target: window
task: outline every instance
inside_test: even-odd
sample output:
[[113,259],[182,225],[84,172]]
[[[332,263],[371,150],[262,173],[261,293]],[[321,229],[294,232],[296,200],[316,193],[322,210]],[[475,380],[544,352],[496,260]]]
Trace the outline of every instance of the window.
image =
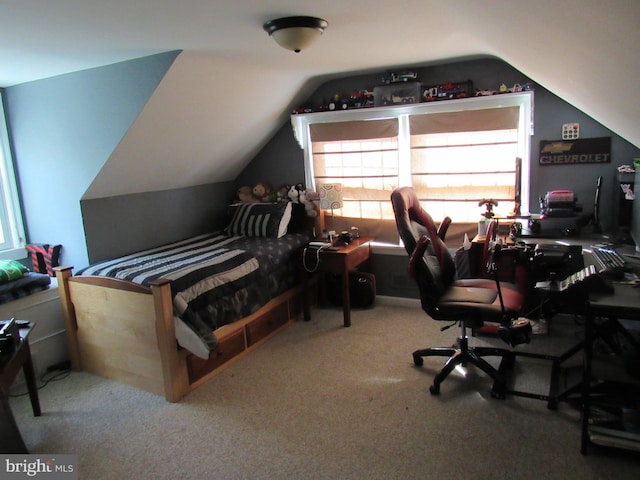
[[343,187],[343,208],[335,211],[335,225],[342,230],[353,224],[380,240],[397,243],[398,239],[392,208],[389,200],[391,191],[398,186],[413,186],[424,207],[436,220],[448,215],[457,223],[476,223],[483,209],[478,206],[479,200],[491,198],[500,202],[496,212],[504,215],[519,211],[521,205],[528,206],[529,138],[532,133],[532,92],[487,97],[479,97],[407,106],[317,113],[291,116],[297,138],[305,151],[306,184],[312,188],[323,183],[341,183]]
[[380,228],[375,228],[378,222],[388,223],[393,226],[394,218],[389,198],[390,192],[398,183],[400,165],[397,118],[380,120],[328,123],[318,123],[311,125],[310,132],[312,143],[311,153],[313,170],[313,186],[325,183],[340,183],[343,187],[343,206],[339,211],[339,227],[335,230],[348,230],[350,225],[357,225],[368,233],[375,233],[378,239],[382,233]]
[[506,215],[517,209],[516,203],[519,169],[518,116],[519,112],[517,106],[466,111],[416,115],[410,117],[411,182],[419,198],[424,199],[423,206],[436,218],[442,218],[447,215],[457,222],[476,222],[479,214],[478,203],[481,199],[493,199],[498,201],[496,212]]
[[4,106],[0,94],[0,254],[1,258],[15,259],[24,258],[26,254],[24,250],[25,238],[13,164],[11,153],[9,146],[8,135],[4,113]]

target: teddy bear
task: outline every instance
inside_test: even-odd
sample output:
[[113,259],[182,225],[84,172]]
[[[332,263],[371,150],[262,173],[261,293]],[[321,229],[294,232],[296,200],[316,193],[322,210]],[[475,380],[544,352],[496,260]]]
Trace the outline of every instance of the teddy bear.
[[250,186],[241,186],[237,191],[237,196],[241,203],[257,203],[260,201],[254,196],[253,192],[253,188]]
[[312,192],[308,192],[307,190],[302,190],[299,195],[299,202],[304,205],[307,216],[312,218],[318,215],[314,204],[310,198]]
[[252,188],[253,196],[260,202],[270,202],[275,201],[275,195],[272,195],[271,187],[267,183],[263,182],[259,182]]

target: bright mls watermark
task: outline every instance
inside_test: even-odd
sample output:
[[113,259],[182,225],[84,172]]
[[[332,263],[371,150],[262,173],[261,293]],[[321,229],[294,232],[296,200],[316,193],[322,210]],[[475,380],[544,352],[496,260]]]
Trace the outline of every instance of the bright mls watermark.
[[14,455],[6,455],[0,456],[0,480],[29,479],[72,480],[78,480],[78,455],[66,455],[16,454]]

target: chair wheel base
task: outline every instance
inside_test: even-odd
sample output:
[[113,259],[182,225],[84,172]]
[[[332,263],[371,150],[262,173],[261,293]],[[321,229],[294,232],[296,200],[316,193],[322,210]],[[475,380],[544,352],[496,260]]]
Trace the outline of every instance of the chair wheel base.
[[413,357],[414,365],[419,367],[422,366],[423,366],[424,362],[423,358],[419,356],[415,356]]
[[497,399],[503,400],[506,399],[506,395],[504,391],[497,391],[494,389],[492,389],[491,393],[491,397]]
[[435,385],[431,385],[429,388],[429,393],[430,391],[431,395],[439,395],[440,393],[440,387]]

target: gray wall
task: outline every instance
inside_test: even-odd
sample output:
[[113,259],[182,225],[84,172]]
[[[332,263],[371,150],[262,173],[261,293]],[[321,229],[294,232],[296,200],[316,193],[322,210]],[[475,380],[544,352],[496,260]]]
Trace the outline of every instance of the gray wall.
[[[530,82],[535,84],[535,132],[531,140],[531,197],[529,207],[532,213],[539,212],[538,197],[549,190],[569,188],[575,191],[585,210],[591,210],[596,179],[600,174],[604,177],[602,197],[602,212],[617,212],[617,192],[614,188],[616,179],[616,167],[623,164],[631,164],[634,157],[640,156],[639,149],[604,127],[595,120],[548,91],[503,61],[491,58],[455,62],[443,65],[416,68],[419,80],[427,86],[452,81],[472,80],[475,88],[486,89],[497,89],[502,82],[508,86]],[[293,135],[291,126],[288,121],[237,179],[236,185],[251,185],[259,181],[267,181],[274,187],[282,183],[291,183],[290,178],[301,178],[294,183],[304,180],[303,154]],[[602,137],[612,137],[612,162],[607,164],[591,164],[541,167],[538,163],[538,153],[541,140],[560,140],[562,123],[580,122],[581,138]],[[313,107],[327,103],[335,93],[347,95],[356,90],[363,89],[372,90],[379,84],[384,69],[372,74],[352,76],[327,81],[311,95],[306,103]],[[603,215],[604,228],[615,229],[617,215]]]
[[[602,226],[608,230],[617,230],[618,188],[616,182],[616,167],[623,164],[632,164],[633,158],[640,156],[640,150],[606,128],[595,120],[540,86],[535,84],[535,133],[531,140],[531,189],[530,210],[535,213],[539,211],[538,197],[549,190],[570,188],[577,194],[585,212],[591,212],[597,176],[604,176],[601,203]],[[266,181],[274,185],[287,182],[288,178],[304,178],[303,153],[294,138],[291,126],[288,121],[278,133],[237,179],[236,185],[251,185],[259,181]],[[475,88],[484,89],[497,89],[502,82],[508,86],[530,82],[529,78],[503,61],[491,58],[452,62],[444,65],[415,67],[419,80],[427,86],[452,81],[472,80]],[[595,164],[540,167],[538,161],[540,140],[560,140],[562,123],[580,122],[581,138],[608,136],[612,138],[612,162],[607,164]],[[417,297],[417,291],[413,285],[406,283],[406,256],[384,255],[375,255],[372,264],[373,271],[377,276],[378,294],[406,297]],[[362,89],[372,90],[379,82],[384,69],[371,74],[356,75],[328,80],[310,96],[306,104],[313,107],[327,103],[335,93],[346,94]]]
[[304,168],[304,154],[294,136],[290,122],[286,122],[268,143],[236,179],[235,183],[237,187],[245,185],[253,186],[260,181],[266,182],[274,189],[284,184],[291,185],[305,182]]
[[174,51],[130,61],[13,86],[5,90],[7,116],[22,199],[23,213],[29,241],[35,243],[62,243],[61,262],[79,267],[87,264],[88,260],[80,208],[80,199],[116,146],[137,116],[179,52]]
[[221,207],[228,205],[235,193],[233,182],[211,185],[206,185],[181,189],[87,200],[81,202],[90,263],[128,254],[174,241],[223,228],[227,222],[226,209]]

